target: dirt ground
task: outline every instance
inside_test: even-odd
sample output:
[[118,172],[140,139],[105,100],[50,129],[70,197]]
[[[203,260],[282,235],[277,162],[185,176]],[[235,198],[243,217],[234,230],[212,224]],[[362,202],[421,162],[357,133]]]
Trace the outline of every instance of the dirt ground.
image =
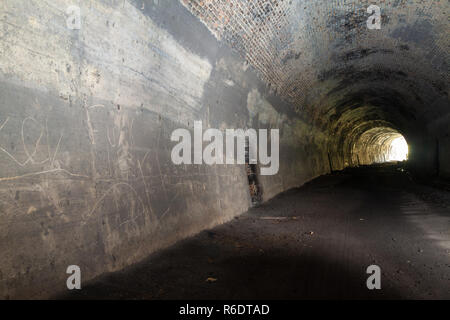
[[[138,264],[119,272],[105,275],[84,284],[82,290],[68,292],[54,298],[61,299],[352,299],[450,299],[450,192],[415,183],[406,172],[395,166],[380,166],[353,169],[318,178],[302,187],[288,191],[226,224],[202,232],[167,249],[157,252]],[[381,290],[368,290],[366,267],[375,264],[381,268]]]

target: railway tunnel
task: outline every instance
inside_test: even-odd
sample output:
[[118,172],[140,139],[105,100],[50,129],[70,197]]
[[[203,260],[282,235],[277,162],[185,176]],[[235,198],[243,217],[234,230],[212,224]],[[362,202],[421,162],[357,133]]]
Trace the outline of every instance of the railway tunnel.
[[[71,1],[3,0],[0,5],[0,291],[1,299],[47,298],[66,293],[67,267],[73,265],[80,267],[83,284],[92,283],[91,289],[79,290],[82,298],[122,297],[161,298],[213,297],[224,298],[342,297],[359,297],[369,294],[362,278],[367,276],[362,266],[377,264],[387,272],[388,297],[449,298],[449,244],[450,236],[448,182],[450,178],[449,40],[448,1],[264,0],[175,0]],[[173,162],[174,132],[182,128],[194,138],[199,122],[203,131],[237,129],[268,133],[273,158],[278,150],[279,165],[273,174],[261,174],[267,163],[250,163],[248,153],[244,164],[226,161],[179,163]],[[277,289],[254,279],[246,291],[230,283],[240,282],[239,273],[257,275],[290,282],[280,276],[297,268],[314,275],[306,290],[300,278]],[[133,285],[120,278],[120,273],[142,262],[152,273],[147,292],[139,286],[145,276],[131,275]],[[120,289],[94,284],[106,274],[117,274]],[[346,277],[328,292],[323,279],[327,273],[339,278],[334,266]],[[238,257],[244,249],[246,257],[258,256],[247,266]],[[362,235],[372,232],[377,244]],[[279,257],[282,250],[294,250],[287,256]],[[174,265],[187,267],[170,273]],[[186,280],[199,277],[197,286]],[[278,130],[277,142],[270,130]],[[372,227],[359,225],[373,220]],[[201,149],[208,143],[200,137]],[[330,244],[339,243],[335,251]],[[184,150],[182,157],[192,154]]]

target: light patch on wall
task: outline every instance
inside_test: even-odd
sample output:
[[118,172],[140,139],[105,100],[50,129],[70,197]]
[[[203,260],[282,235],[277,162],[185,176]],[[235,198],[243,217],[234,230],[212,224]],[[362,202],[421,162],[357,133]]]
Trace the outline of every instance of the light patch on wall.
[[200,109],[204,85],[209,79],[212,67],[209,61],[187,50],[166,31],[158,27],[155,23],[127,1],[119,2],[112,8],[99,1],[90,2],[89,7],[81,8],[83,27],[79,30],[67,29],[65,8],[71,5],[71,1],[57,0],[48,5],[36,0],[22,2],[7,0],[2,5],[7,9],[0,24],[2,32],[0,71],[0,79],[15,82],[27,87],[53,91],[58,95],[65,98],[82,94],[110,102],[114,105],[133,107],[143,106],[176,121],[184,122]]
[[267,100],[263,98],[257,89],[252,89],[249,93],[247,97],[247,107],[250,116],[249,123],[250,124],[252,120],[256,118],[259,122],[272,128],[277,128],[286,120],[284,115],[279,114]]
[[215,67],[219,74],[223,75],[223,82],[228,86],[234,86],[236,85],[242,88],[246,88],[247,86],[244,75],[243,70],[240,63],[231,57],[225,57],[227,58],[221,57],[217,62]]
[[226,79],[228,80],[224,80],[224,82],[226,85],[232,87],[230,86],[234,86],[234,82],[232,80]]

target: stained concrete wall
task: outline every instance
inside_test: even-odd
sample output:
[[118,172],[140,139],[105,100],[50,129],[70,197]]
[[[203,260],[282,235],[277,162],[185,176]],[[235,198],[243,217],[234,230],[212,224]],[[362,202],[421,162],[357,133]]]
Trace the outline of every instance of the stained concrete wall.
[[[418,172],[450,177],[449,147],[448,28],[448,1],[403,0],[382,2],[382,29],[367,29],[367,5],[375,1],[339,0],[305,1],[241,0],[118,0],[74,1],[2,0],[0,4],[0,213],[0,298],[45,297],[65,288],[66,266],[73,264],[81,266],[83,282],[105,272],[117,270],[140,260],[150,253],[204,229],[226,221],[248,209],[250,202],[246,170],[243,165],[173,165],[170,159],[172,131],[177,128],[192,129],[194,120],[202,120],[205,128],[265,128],[280,129],[280,169],[277,175],[259,177],[263,200],[329,171],[355,165],[353,146],[365,132],[378,127],[390,128],[403,134],[410,145],[410,165]],[[66,24],[66,9],[73,4],[81,6],[81,30],[70,30]]]
[[[244,165],[173,165],[170,159],[172,131],[177,128],[192,128],[194,120],[202,120],[205,128],[280,128],[280,172],[277,176],[260,177],[264,200],[328,171],[325,137],[296,114],[289,111],[289,106],[274,96],[246,62],[213,36],[205,26],[177,1],[78,1],[2,0],[0,7],[0,298],[43,298],[66,289],[66,267],[73,264],[81,267],[83,283],[102,273],[117,270],[140,260],[152,252],[206,228],[222,223],[247,210],[250,204],[247,176]],[[72,4],[81,6],[81,30],[68,30],[66,8]]]

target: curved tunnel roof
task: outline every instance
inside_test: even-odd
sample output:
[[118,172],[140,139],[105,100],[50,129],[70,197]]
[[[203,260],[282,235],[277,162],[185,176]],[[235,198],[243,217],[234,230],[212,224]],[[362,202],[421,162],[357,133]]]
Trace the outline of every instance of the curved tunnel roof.
[[351,147],[363,133],[377,127],[385,127],[400,131],[412,143],[421,138],[421,132],[433,132],[446,124],[440,120],[449,115],[448,90],[449,77],[448,70],[449,26],[447,1],[410,1],[402,0],[388,1],[378,4],[381,9],[381,30],[368,29],[367,21],[371,15],[367,10],[370,4],[355,0],[343,1],[336,0],[298,1],[279,0],[247,1],[232,0],[228,1],[212,0],[198,1],[182,0],[187,7],[204,22],[217,37],[227,42],[241,54],[259,73],[273,92],[289,103],[296,112],[328,133],[330,150],[340,155],[344,162],[351,162]]

